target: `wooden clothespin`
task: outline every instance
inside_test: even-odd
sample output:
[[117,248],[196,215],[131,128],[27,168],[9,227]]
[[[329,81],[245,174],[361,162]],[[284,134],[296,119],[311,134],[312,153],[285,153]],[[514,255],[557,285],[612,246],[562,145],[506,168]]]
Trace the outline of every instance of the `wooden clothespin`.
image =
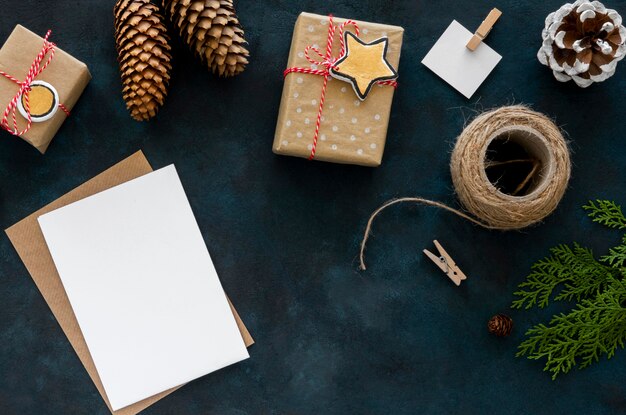
[[454,261],[438,242],[437,240],[433,240],[434,244],[439,252],[439,256],[436,255],[425,249],[422,251],[458,286],[461,284],[461,281],[467,279],[465,275],[457,266]]
[[502,14],[502,12],[496,8],[493,8],[486,18],[481,24],[465,47],[471,51],[475,51],[479,45],[487,36],[492,29],[495,24]]

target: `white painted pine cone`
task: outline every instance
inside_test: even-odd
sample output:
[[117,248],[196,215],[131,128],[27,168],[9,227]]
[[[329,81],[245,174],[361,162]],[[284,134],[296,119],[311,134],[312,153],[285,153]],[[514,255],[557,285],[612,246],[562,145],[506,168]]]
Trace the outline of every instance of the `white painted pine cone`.
[[615,10],[606,8],[600,1],[577,0],[576,2],[563,5],[560,9],[548,15],[545,22],[545,27],[542,33],[543,43],[537,55],[539,62],[551,68],[556,79],[562,82],[573,80],[580,87],[587,87],[595,82],[601,82],[614,75],[617,64],[626,54],[626,29],[622,24],[622,18]]

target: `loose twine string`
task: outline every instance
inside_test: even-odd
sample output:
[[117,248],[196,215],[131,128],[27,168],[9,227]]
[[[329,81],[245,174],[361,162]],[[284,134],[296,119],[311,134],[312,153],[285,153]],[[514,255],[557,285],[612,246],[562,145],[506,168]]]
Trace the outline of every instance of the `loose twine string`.
[[[311,64],[315,65],[313,69],[309,68],[295,67],[284,69],[283,76],[284,77],[291,73],[299,73],[319,75],[324,77],[319,104],[313,139],[311,147],[311,152],[308,159],[312,160],[315,156],[326,93],[328,81],[330,74],[330,69],[339,69],[335,64],[339,57],[333,57],[333,47],[335,32],[338,30],[341,49],[338,56],[343,56],[345,49],[344,31],[347,26],[353,26],[356,35],[359,36],[359,28],[356,22],[352,20],[346,20],[340,25],[335,25],[333,21],[333,15],[328,15],[329,21],[325,55],[319,49],[310,45],[305,48],[304,53],[305,57]],[[379,81],[377,83],[383,85],[388,85],[397,88],[398,84],[393,80]],[[309,56],[309,51],[313,51],[319,56],[320,60],[315,60]],[[324,69],[316,69],[321,66]]]
[[[20,87],[18,91],[11,100],[5,110],[0,125],[3,129],[16,136],[20,136],[28,132],[32,126],[32,119],[30,107],[29,96],[31,85],[37,76],[45,70],[54,58],[56,44],[48,40],[51,34],[51,30],[48,30],[44,38],[42,48],[36,56],[25,77],[22,81],[9,74],[4,71],[0,70],[1,75],[15,83]],[[24,95],[24,109],[27,115],[27,125],[23,130],[19,131],[16,114],[19,100]],[[70,112],[61,102],[57,105],[69,116]],[[8,117],[11,116],[12,122],[12,127],[9,123]],[[44,62],[45,56],[49,57]]]
[[[420,197],[404,197],[391,200],[385,203],[372,213],[367,224],[360,248],[360,269],[366,270],[364,254],[375,218],[387,208],[400,203],[415,203],[434,207],[448,211],[474,224],[490,230],[507,230],[520,229],[539,222],[555,210],[567,188],[571,172],[571,164],[568,146],[559,128],[546,116],[521,105],[504,107],[481,114],[466,127],[458,138],[451,157],[450,168],[455,191],[461,204],[467,213],[440,202]],[[544,146],[544,164],[541,169],[542,180],[533,191],[523,196],[514,196],[500,192],[487,178],[485,171],[487,146],[504,131],[509,132],[521,131],[532,134],[537,142],[532,145],[529,138],[518,144],[526,148],[539,144]]]

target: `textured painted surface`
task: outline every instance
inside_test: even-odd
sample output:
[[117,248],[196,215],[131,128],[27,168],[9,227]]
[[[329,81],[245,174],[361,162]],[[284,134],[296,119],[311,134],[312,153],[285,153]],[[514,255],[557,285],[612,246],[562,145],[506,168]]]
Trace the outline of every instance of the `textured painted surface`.
[[[514,334],[506,340],[488,336],[485,325],[492,314],[507,310],[515,286],[525,277],[530,265],[556,243],[578,240],[601,252],[622,236],[589,224],[579,206],[589,198],[606,197],[625,203],[626,145],[623,140],[626,78],[626,62],[608,82],[582,90],[572,84],[558,84],[535,57],[545,16],[563,1],[514,1],[420,1],[237,1],[254,56],[248,70],[239,78],[223,81],[208,74],[178,42],[170,96],[158,118],[151,123],[137,124],[127,114],[121,98],[112,33],[112,1],[60,0],[3,2],[0,17],[0,39],[5,39],[17,22],[41,34],[51,26],[57,44],[89,65],[94,78],[45,156],[5,133],[0,136],[0,228],[10,225],[140,148],[156,168],[175,162],[226,290],[257,341],[248,361],[197,380],[146,410],[145,414],[301,414],[390,413],[613,414],[626,412],[626,352],[620,350],[615,358],[551,381],[539,363],[513,357],[524,330],[562,307],[536,312],[510,312],[516,323]],[[376,169],[313,162],[272,155],[271,148],[282,83],[281,78],[295,18],[301,10],[401,25],[406,28],[400,74],[383,165]],[[398,207],[384,214],[376,224],[368,252],[369,271],[357,272],[358,245],[368,214],[383,201],[396,196],[421,195],[455,204],[447,163],[454,139],[474,110],[522,102],[550,115],[570,134],[575,164],[571,187],[557,212],[541,226],[518,233],[488,232],[429,208]],[[108,414],[107,409],[4,234],[0,238],[0,412],[4,414]],[[452,90],[419,62],[454,17],[472,30],[494,5],[505,12],[488,42],[505,57],[471,102]],[[458,289],[419,253],[436,237],[448,248],[470,279]],[[626,1],[611,1],[611,5],[626,14]]]

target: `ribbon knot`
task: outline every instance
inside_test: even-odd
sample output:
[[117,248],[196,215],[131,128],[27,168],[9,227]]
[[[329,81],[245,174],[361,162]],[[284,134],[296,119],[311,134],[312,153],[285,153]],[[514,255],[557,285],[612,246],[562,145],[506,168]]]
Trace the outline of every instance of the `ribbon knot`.
[[[311,64],[318,66],[323,66],[328,72],[332,68],[337,59],[336,57],[327,57],[322,54],[318,48],[311,46],[307,46],[304,51],[305,57]],[[320,58],[318,61],[310,57],[309,50],[315,52]],[[321,71],[324,72],[326,71]]]
[[[48,30],[43,40],[43,46],[32,63],[25,77],[22,81],[5,72],[0,69],[0,74],[20,86],[20,87],[4,111],[0,126],[13,135],[20,136],[29,131],[32,126],[32,117],[30,109],[29,94],[31,90],[31,86],[36,77],[44,71],[51,62],[54,56],[56,44],[48,40],[51,34],[51,30]],[[27,125],[21,132],[19,129],[16,114],[19,100],[22,99],[23,94],[23,103],[24,109],[27,115]],[[59,107],[69,116],[69,112],[62,103],[58,103]],[[12,119],[12,126],[10,125],[8,119],[10,115]]]

